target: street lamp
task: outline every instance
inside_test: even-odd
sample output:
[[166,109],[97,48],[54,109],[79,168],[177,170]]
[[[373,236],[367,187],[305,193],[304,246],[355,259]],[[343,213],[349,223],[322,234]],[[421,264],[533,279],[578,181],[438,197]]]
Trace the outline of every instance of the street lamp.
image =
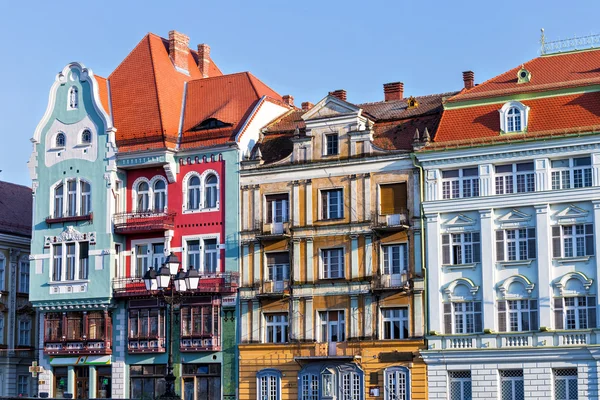
[[[174,387],[174,383],[176,379],[173,373],[173,337],[174,315],[174,306],[181,302],[181,297],[176,297],[176,293],[180,295],[188,290],[197,290],[199,282],[199,273],[191,266],[186,274],[180,266],[180,261],[172,252],[167,258],[158,273],[151,267],[145,274],[143,278],[146,288],[149,292],[160,290],[159,294],[169,306],[170,318],[169,340],[168,353],[167,373],[165,377],[165,393],[157,397],[162,400],[177,399],[181,399],[175,392]],[[166,290],[170,288],[170,295],[166,295]]]

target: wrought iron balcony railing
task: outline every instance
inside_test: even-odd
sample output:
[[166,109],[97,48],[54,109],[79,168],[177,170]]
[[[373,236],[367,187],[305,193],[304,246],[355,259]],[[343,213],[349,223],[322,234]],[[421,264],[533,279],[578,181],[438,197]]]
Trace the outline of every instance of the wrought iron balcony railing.
[[115,233],[122,234],[141,233],[161,231],[173,229],[175,225],[175,218],[176,212],[165,210],[151,210],[147,211],[117,213],[113,216],[114,227]]
[[394,214],[387,214],[381,215],[377,213],[372,213],[371,219],[372,229],[379,231],[398,231],[408,229],[409,225],[408,216],[409,214],[407,209],[403,209],[399,212]]
[[[193,291],[186,291],[185,293],[190,295],[197,294],[220,293],[228,294],[235,293],[239,285],[239,274],[235,272],[225,272],[214,274],[201,274],[200,280],[197,290]],[[145,284],[143,278],[135,277],[129,278],[118,278],[113,280],[113,291],[115,297],[137,297],[150,296],[152,293],[146,290]]]
[[285,280],[271,281],[261,281],[258,285],[258,297],[273,298],[278,298],[283,297],[290,294],[290,283],[289,278]]

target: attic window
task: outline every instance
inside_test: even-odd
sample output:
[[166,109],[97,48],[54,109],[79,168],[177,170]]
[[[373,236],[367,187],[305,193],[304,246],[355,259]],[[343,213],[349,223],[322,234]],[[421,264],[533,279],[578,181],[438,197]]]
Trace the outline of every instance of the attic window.
[[74,86],[70,88],[69,93],[68,103],[69,105],[69,109],[73,110],[78,108],[78,100],[79,102],[78,95],[78,90],[76,86]]
[[513,101],[507,103],[499,110],[500,114],[500,121],[501,133],[521,133],[527,130],[529,107],[519,102]]
[[531,78],[531,72],[524,68],[524,66],[522,66],[522,68],[518,71],[517,76],[517,83],[526,83],[530,82]]
[[205,130],[231,126],[231,124],[228,124],[215,118],[210,118],[205,120],[195,127],[193,130]]
[[407,101],[408,107],[409,108],[417,108],[419,105],[418,101],[412,96],[411,95]]

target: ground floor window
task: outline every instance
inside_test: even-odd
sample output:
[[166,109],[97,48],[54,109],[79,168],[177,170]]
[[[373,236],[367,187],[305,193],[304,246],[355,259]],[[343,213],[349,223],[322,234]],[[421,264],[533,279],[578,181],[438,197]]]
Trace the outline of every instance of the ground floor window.
[[29,395],[29,379],[27,375],[19,375],[17,381],[17,392],[18,396],[23,397],[28,397]]
[[524,390],[523,370],[506,370],[500,371],[501,391],[501,400],[525,400]]
[[409,379],[409,372],[407,368],[403,367],[392,367],[385,370],[385,400],[410,400]]
[[183,364],[182,369],[183,387],[182,396],[184,400],[221,400],[221,364],[214,364]]
[[553,371],[554,379],[554,386],[555,400],[578,400],[578,376],[576,368],[567,368],[565,369],[556,369]]
[[302,369],[299,374],[299,400],[306,400],[332,399],[345,400],[364,400],[364,373],[357,365],[352,363],[332,365],[327,363],[312,363]]
[[165,382],[164,377],[166,373],[166,365],[132,365],[130,368],[130,397],[135,399],[148,400],[152,400],[165,392]]
[[67,367],[56,367],[53,369],[54,383],[54,398],[64,398],[64,393],[69,392],[68,387],[68,371]]
[[277,370],[273,369],[265,369],[260,371],[257,375],[257,400],[280,400],[281,372]]
[[111,374],[111,366],[105,366],[96,368],[97,380],[97,398],[112,398],[111,387],[111,383],[112,379]]
[[471,371],[449,371],[449,376],[450,400],[472,400],[471,375]]

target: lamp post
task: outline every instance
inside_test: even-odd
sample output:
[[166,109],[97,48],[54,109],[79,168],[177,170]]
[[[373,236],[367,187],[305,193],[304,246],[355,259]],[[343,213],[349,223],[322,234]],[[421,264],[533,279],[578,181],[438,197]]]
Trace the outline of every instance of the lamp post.
[[[181,295],[188,290],[196,290],[199,283],[199,272],[191,266],[186,273],[180,266],[180,262],[177,256],[171,252],[157,273],[152,266],[145,274],[143,278],[146,288],[150,292],[154,292],[158,291],[158,295],[165,300],[169,307],[170,318],[167,371],[165,378],[165,393],[159,396],[158,400],[181,399],[175,392],[174,385],[176,379],[173,373],[173,337],[174,315],[174,306],[181,301]],[[170,289],[170,295],[165,294],[168,289]]]

